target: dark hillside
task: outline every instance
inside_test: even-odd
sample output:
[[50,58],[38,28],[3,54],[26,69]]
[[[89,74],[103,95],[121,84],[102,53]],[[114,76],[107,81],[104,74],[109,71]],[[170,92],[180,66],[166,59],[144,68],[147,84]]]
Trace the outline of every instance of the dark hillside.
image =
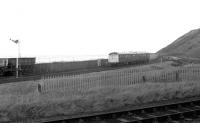
[[193,30],[187,33],[182,36],[166,47],[158,51],[158,53],[165,55],[181,56],[186,57],[200,58],[200,29],[195,29],[197,30]]

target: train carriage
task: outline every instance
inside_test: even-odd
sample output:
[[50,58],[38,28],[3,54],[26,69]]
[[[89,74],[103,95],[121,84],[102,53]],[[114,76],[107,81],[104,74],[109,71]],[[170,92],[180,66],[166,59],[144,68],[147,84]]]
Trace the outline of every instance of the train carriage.
[[148,53],[140,53],[136,52],[122,53],[113,52],[109,54],[108,61],[111,65],[117,65],[122,64],[120,65],[127,64],[137,64],[148,63],[150,59],[150,54]]

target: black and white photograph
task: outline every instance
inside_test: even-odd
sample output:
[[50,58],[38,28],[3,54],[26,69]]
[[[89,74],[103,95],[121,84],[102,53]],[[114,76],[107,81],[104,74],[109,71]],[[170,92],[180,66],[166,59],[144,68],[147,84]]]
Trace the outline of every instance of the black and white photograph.
[[200,0],[0,0],[0,108],[0,123],[196,123],[200,122]]

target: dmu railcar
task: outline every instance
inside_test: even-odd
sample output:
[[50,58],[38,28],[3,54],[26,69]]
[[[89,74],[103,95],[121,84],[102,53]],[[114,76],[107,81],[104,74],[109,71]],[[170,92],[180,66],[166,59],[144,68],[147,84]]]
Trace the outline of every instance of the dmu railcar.
[[109,54],[108,59],[108,63],[111,65],[121,65],[136,64],[140,64],[149,63],[150,58],[150,54],[148,53],[135,53],[137,52],[123,53],[113,52]]

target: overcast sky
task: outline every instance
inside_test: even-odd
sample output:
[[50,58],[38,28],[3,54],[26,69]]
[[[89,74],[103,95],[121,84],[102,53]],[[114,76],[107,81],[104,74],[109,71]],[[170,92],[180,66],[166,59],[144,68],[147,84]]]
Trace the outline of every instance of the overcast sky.
[[200,10],[200,0],[0,0],[0,43],[1,41],[0,57],[17,56],[17,45],[10,41],[9,38],[21,40],[21,52],[22,56],[46,56],[48,57],[74,55],[106,55],[111,52],[115,51],[119,52],[124,51],[136,51],[155,52],[169,44],[185,33],[189,31],[200,27],[200,18],[199,14]]

